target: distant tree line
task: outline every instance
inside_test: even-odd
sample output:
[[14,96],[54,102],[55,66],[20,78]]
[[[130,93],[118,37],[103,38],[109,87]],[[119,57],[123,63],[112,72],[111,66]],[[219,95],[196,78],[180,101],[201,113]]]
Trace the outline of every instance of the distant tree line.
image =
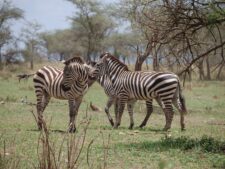
[[[16,20],[23,17],[23,11],[15,7],[8,1],[0,2],[0,64],[3,65],[2,60],[3,54],[7,60],[10,54],[12,57],[17,51],[21,51],[26,61],[30,61],[30,67],[33,68],[34,60],[38,58],[43,58],[50,59],[55,57],[60,60],[66,59],[75,55],[83,56],[85,60],[95,60],[103,51],[109,51],[115,56],[121,58],[124,62],[129,61],[129,57],[136,57],[134,68],[136,70],[142,70],[143,65],[147,59],[151,61],[152,69],[156,71],[161,70],[168,70],[187,77],[191,80],[193,73],[197,74],[200,80],[225,79],[224,69],[225,65],[224,53],[225,39],[225,1],[211,0],[206,1],[198,0],[131,0],[121,0],[117,3],[106,4],[99,0],[68,0],[76,9],[76,13],[70,17],[71,23],[71,27],[64,30],[59,30],[52,32],[40,32],[40,25],[33,23],[28,23],[19,39],[15,40],[11,35],[10,24],[9,20]],[[15,47],[13,48],[8,47],[8,50],[1,50],[5,47],[18,41],[22,42],[26,46],[22,49],[15,51]]]

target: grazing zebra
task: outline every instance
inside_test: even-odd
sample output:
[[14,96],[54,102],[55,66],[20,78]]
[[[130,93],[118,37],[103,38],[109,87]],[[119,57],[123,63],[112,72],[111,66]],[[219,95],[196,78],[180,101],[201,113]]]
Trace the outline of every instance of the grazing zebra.
[[[114,89],[113,85],[111,81],[107,75],[101,75],[97,80],[98,82],[104,89],[105,94],[108,96],[108,100],[105,107],[105,111],[107,115],[109,121],[112,126],[114,126],[113,118],[111,116],[109,112],[110,107],[111,107],[113,103],[115,106],[114,113],[115,111],[115,117],[117,117],[118,107],[118,102],[117,104],[118,97],[117,99],[116,93],[114,90]],[[132,129],[134,125],[133,115],[133,111],[134,105],[136,102],[136,100],[134,99],[129,99],[127,103],[127,107],[130,119],[130,124],[129,129]],[[153,108],[152,107],[152,102],[146,101],[147,113],[145,118],[141,124],[140,126],[141,128],[145,126],[149,118]],[[94,62],[88,63],[93,67],[95,66],[96,62]]]
[[[95,66],[95,69],[91,73],[93,77],[99,77],[97,76],[107,75],[110,79],[113,85],[114,90],[118,98],[119,104],[118,114],[116,120],[114,127],[116,128],[120,125],[121,119],[125,104],[129,99],[146,100],[150,103],[152,102],[152,99],[156,99],[162,108],[164,112],[166,120],[166,124],[165,125],[164,130],[167,130],[171,128],[172,119],[174,114],[172,104],[179,110],[181,116],[180,121],[182,131],[185,129],[184,117],[184,113],[186,113],[186,109],[184,97],[182,96],[181,91],[179,79],[176,74],[165,72],[144,72],[140,71],[134,72],[128,70],[127,66],[114,57],[108,53],[104,53],[99,61]],[[146,112],[151,113],[152,112]]]
[[83,61],[80,57],[75,57],[64,62],[65,66],[63,71],[49,66],[45,66],[37,71],[33,79],[37,101],[37,105],[36,105],[38,117],[38,129],[42,129],[43,112],[48,104],[51,97],[59,99],[68,100],[69,106],[69,114],[70,118],[69,125],[69,132],[75,132],[76,129],[75,122],[79,107],[81,103],[83,96],[86,92],[88,88],[95,80],[89,78],[88,73],[90,69]]

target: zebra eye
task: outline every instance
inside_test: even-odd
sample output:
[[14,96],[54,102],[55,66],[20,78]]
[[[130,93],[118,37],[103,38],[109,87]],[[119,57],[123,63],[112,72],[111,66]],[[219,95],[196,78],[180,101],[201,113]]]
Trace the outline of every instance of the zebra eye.
[[101,63],[98,63],[97,65],[98,69],[101,65]]

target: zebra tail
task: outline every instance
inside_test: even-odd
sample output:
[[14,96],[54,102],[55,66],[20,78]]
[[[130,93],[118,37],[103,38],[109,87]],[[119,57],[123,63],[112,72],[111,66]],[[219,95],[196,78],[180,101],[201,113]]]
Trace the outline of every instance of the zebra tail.
[[181,86],[179,81],[179,98],[181,105],[181,109],[184,114],[188,114],[187,113],[186,103],[184,102],[186,102],[184,96],[182,95],[182,91]]

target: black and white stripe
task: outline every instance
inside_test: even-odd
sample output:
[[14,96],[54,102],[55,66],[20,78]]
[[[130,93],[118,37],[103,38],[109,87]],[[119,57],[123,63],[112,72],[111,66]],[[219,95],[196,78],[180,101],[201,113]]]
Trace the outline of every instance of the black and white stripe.
[[[166,124],[163,130],[168,130],[171,126],[173,115],[174,114],[172,104],[178,109],[181,115],[181,127],[182,131],[185,127],[184,120],[184,113],[186,112],[186,108],[183,96],[182,97],[181,92],[179,78],[174,73],[166,72],[133,72],[128,70],[127,66],[114,57],[108,53],[102,55],[102,57],[96,65],[95,68],[96,68],[92,73],[93,76],[98,76],[107,75],[112,82],[115,93],[118,98],[119,102],[119,110],[116,122],[114,127],[118,127],[120,125],[121,119],[125,104],[129,100],[145,100],[149,102],[149,105],[152,104],[152,99],[156,99],[162,108],[165,114],[166,120]],[[152,108],[146,113],[151,114]]]
[[80,58],[75,57],[75,58],[69,60],[65,62],[65,66],[63,71],[59,69],[49,66],[45,66],[37,71],[33,79],[37,101],[38,126],[40,130],[42,127],[43,112],[48,104],[51,97],[59,99],[68,100],[69,104],[70,116],[69,129],[70,133],[76,131],[75,122],[78,110],[84,94],[85,94],[88,88],[89,77],[86,66]]
[[[107,75],[103,75],[97,79],[98,83],[103,87],[105,93],[108,97],[108,100],[105,107],[105,112],[111,125],[114,126],[114,122],[112,117],[109,112],[110,107],[114,104],[114,107],[115,117],[117,116],[118,108],[118,102],[117,104],[118,99],[116,93],[116,92],[114,89],[114,87],[110,79]],[[135,99],[129,99],[127,102],[127,109],[129,114],[130,120],[130,124],[129,129],[132,129],[134,125],[133,113],[134,105],[135,104],[137,100]],[[149,118],[153,108],[152,105],[152,101],[148,101],[150,100],[146,101],[146,105],[147,111],[146,116],[140,126],[141,128],[145,126]],[[91,62],[90,66],[91,65],[93,67],[95,66],[96,62]]]

